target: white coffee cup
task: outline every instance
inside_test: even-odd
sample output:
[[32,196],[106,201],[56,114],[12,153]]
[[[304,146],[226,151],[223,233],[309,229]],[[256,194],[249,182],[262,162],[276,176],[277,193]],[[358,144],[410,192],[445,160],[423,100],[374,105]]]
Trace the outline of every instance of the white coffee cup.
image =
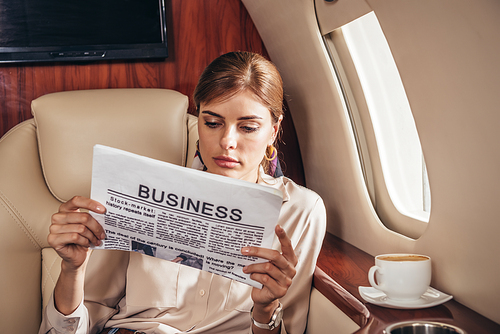
[[368,276],[371,286],[385,293],[389,299],[401,301],[417,300],[426,292],[430,285],[431,279],[431,261],[430,256],[413,254],[383,254],[375,257],[375,266],[371,267],[368,273]]

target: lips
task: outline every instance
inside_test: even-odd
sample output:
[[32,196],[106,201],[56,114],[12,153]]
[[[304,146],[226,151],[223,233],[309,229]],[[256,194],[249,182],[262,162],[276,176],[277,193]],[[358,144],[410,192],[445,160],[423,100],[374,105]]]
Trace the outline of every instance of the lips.
[[214,157],[213,159],[216,165],[222,168],[233,168],[240,164],[239,163],[238,160],[228,156],[216,156],[218,157]]

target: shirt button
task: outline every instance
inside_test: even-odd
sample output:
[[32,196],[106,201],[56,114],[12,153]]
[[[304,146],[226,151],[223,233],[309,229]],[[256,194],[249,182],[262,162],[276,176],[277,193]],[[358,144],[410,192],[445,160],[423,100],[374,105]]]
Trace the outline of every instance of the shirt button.
[[200,296],[204,296],[205,294],[205,289],[204,291],[203,289],[199,291]]

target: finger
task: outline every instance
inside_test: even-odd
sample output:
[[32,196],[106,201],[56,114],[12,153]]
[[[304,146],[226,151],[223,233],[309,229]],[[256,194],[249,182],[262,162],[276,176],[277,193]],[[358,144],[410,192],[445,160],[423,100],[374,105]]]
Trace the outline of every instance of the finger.
[[76,245],[84,247],[88,247],[92,244],[89,238],[83,236],[79,233],[67,233],[59,234],[51,233],[47,238],[48,242],[52,248],[59,252],[69,245]]
[[242,255],[246,255],[253,256],[269,260],[273,264],[288,276],[294,277],[295,273],[295,269],[292,263],[287,260],[279,251],[265,248],[257,247],[243,247],[241,250]]
[[246,266],[243,268],[243,272],[249,274],[262,274],[267,275],[270,277],[280,285],[288,288],[291,285],[293,276],[296,274],[292,271],[289,276],[270,262],[266,262],[264,263],[257,263]]
[[291,241],[286,232],[280,225],[276,225],[275,232],[281,245],[282,254],[278,251],[265,248],[257,247],[243,247],[241,251],[243,255],[248,255],[255,256],[266,259],[276,264],[280,269],[285,270],[290,266],[294,267],[298,264],[298,259],[296,255]]
[[74,196],[73,198],[66,202],[62,204],[59,209],[59,212],[72,212],[77,211],[80,209],[84,209],[101,214],[105,213],[106,209],[103,205],[96,201],[82,196]]
[[89,213],[77,212],[65,212],[63,213],[57,213],[52,216],[52,225],[65,225],[69,224],[74,225],[82,225],[89,229],[95,236],[97,238],[101,240],[105,238],[105,233],[104,229]]
[[[95,245],[101,245],[100,239],[96,237],[94,233],[88,229],[85,225],[81,224],[71,224],[61,225],[55,224],[50,226],[50,233],[56,237],[56,242],[59,243],[69,242],[70,243],[76,243],[71,241],[74,239],[81,245],[86,246],[91,243]],[[78,236],[80,236],[88,240],[88,242],[83,240]]]
[[268,294],[268,299],[272,300],[282,298],[288,292],[288,287],[280,284],[276,281],[267,275],[258,273],[254,273],[250,275],[251,279],[260,283],[263,285],[263,289],[261,291]]
[[297,266],[298,260],[298,259],[293,248],[293,246],[291,240],[286,233],[286,231],[279,225],[278,224],[275,228],[275,232],[278,237],[279,240],[281,245],[282,254],[286,259],[292,263],[293,267]]

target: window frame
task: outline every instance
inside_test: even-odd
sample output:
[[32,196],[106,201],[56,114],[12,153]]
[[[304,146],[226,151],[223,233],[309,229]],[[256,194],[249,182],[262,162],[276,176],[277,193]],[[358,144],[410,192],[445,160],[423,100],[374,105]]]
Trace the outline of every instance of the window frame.
[[323,36],[323,42],[332,62],[332,66],[339,83],[341,92],[345,101],[344,105],[353,131],[366,187],[374,209],[382,223],[389,229],[413,239],[418,239],[424,232],[428,225],[425,221],[413,218],[402,213],[396,208],[390,197],[383,173],[375,132],[370,114],[359,78],[341,29],[341,27]]

